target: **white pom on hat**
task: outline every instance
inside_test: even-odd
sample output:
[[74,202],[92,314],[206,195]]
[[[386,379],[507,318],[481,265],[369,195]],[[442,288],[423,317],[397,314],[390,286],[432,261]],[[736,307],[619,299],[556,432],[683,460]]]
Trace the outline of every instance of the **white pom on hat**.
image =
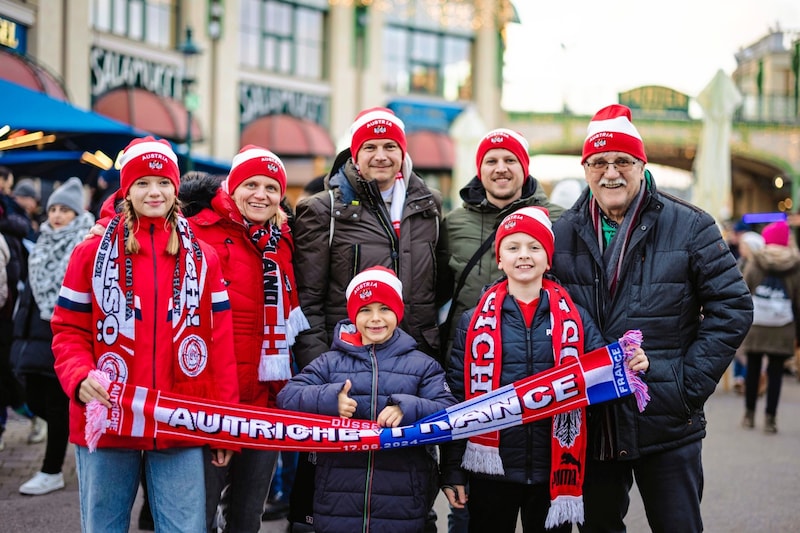
[[632,122],[630,109],[624,105],[614,104],[603,108],[594,115],[587,128],[587,137],[584,143],[581,162],[584,163],[592,155],[596,153],[613,152],[624,152],[646,163],[647,159],[642,139],[638,131]]

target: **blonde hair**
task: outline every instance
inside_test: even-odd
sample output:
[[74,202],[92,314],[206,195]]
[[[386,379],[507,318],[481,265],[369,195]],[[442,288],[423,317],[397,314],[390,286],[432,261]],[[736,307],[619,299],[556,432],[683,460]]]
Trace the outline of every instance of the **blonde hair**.
[[[125,251],[129,254],[137,254],[140,250],[141,246],[135,235],[139,220],[130,200],[124,199],[122,207],[122,211],[128,231],[128,236],[125,243]],[[176,228],[179,212],[177,198],[165,218],[165,228],[169,225],[170,234],[166,249],[167,253],[171,255],[177,255],[179,248],[179,239]]]

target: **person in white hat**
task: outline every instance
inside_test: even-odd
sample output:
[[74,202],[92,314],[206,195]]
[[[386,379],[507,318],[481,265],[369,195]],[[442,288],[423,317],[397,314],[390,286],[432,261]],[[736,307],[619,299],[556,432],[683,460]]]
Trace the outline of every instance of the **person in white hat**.
[[584,487],[585,519],[582,532],[623,531],[634,476],[652,531],[702,532],[703,526],[700,504],[703,485],[702,440],[706,434],[704,407],[752,323],[752,299],[733,257],[712,216],[697,207],[658,191],[655,176],[646,168],[648,157],[641,135],[632,122],[631,109],[617,103],[600,109],[591,119],[583,146],[581,162],[588,187],[554,225],[555,243],[553,271],[576,303],[587,309],[601,329],[607,342],[621,337],[627,330],[641,330],[650,365],[646,378],[651,400],[643,414],[628,400],[588,409],[589,448]]

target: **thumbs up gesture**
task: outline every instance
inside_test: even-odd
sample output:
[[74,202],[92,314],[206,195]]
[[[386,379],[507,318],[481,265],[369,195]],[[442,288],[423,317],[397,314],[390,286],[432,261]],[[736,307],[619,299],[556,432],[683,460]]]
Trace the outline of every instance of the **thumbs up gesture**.
[[348,378],[338,395],[338,409],[340,417],[352,418],[356,410],[357,402],[348,396],[352,386],[351,382]]

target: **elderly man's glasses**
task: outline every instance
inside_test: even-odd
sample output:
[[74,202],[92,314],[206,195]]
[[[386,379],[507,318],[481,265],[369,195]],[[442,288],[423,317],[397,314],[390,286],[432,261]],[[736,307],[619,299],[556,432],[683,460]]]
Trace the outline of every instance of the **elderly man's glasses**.
[[636,159],[619,158],[613,161],[607,161],[603,159],[597,159],[593,161],[587,161],[584,165],[595,171],[604,172],[608,169],[609,165],[613,165],[619,171],[623,171],[628,169],[640,161]]

